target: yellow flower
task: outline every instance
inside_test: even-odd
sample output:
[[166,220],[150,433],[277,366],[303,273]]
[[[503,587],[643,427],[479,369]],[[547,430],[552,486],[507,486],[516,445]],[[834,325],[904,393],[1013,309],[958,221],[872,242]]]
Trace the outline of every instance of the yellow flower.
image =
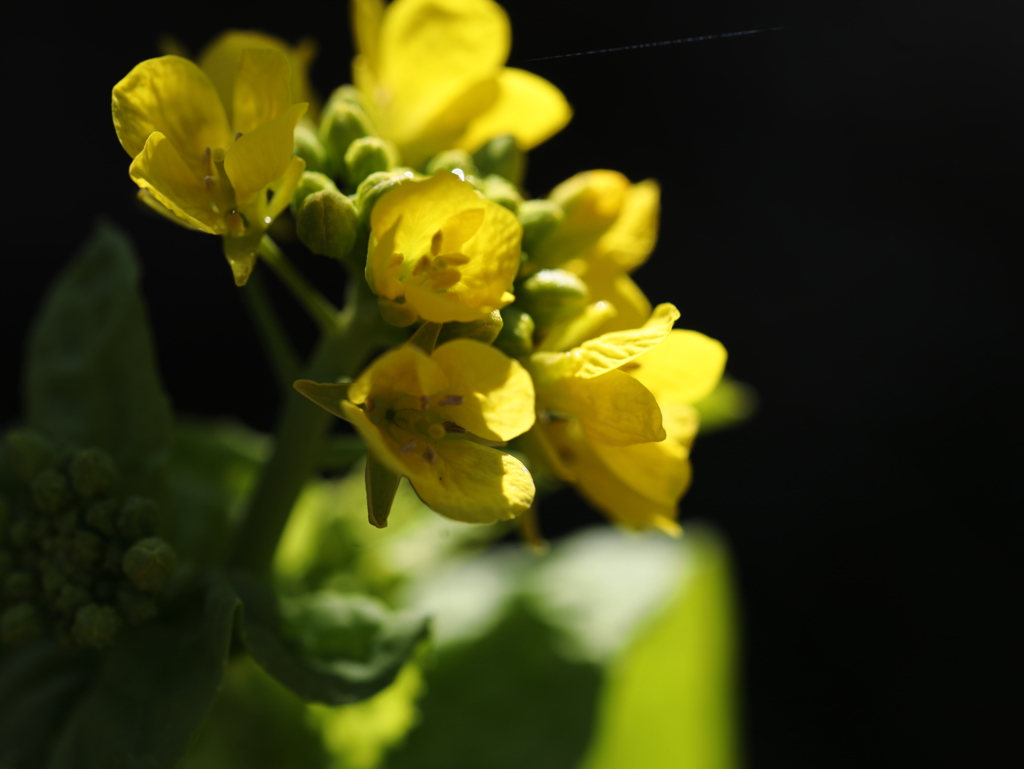
[[567,352],[533,353],[528,364],[535,380],[538,416],[537,424],[523,443],[528,451],[537,454],[561,479],[574,484],[595,507],[617,522],[633,528],[656,527],[676,535],[677,503],[690,483],[689,449],[698,428],[697,415],[691,405],[712,391],[724,370],[726,352],[720,343],[697,332],[671,329],[680,314],[672,304],[661,304],[641,328],[603,334]]
[[560,267],[576,274],[586,282],[592,302],[606,301],[615,307],[616,315],[595,331],[606,332],[634,328],[644,322],[651,312],[651,305],[629,274],[645,262],[655,246],[658,230],[660,191],[657,182],[650,179],[632,185],[622,173],[610,170],[593,170],[578,174],[555,187],[549,195],[549,199],[560,204],[566,216],[530,253],[531,260],[543,267]]
[[[437,347],[430,356],[411,343],[387,352],[370,365],[349,388],[346,397],[333,412],[355,425],[375,459],[393,472],[408,477],[417,494],[428,506],[446,517],[465,522],[487,523],[516,517],[531,506],[536,491],[531,475],[517,459],[484,443],[501,444],[527,431],[534,422],[534,389],[529,373],[518,363],[492,347],[471,339],[458,339]],[[298,382],[295,386],[302,392],[312,383]]]
[[521,226],[509,210],[482,197],[471,184],[448,172],[424,179],[407,181],[384,194],[373,207],[366,270],[367,281],[378,297],[385,320],[396,325],[409,325],[419,318],[438,323],[477,320],[510,303],[515,297],[508,291],[520,265]]
[[[248,49],[241,52],[232,91],[231,120],[212,80],[194,63],[178,56],[165,56],[141,62],[113,88],[112,100],[113,121],[119,140],[133,160],[128,172],[139,186],[142,199],[177,222],[201,231],[223,236],[224,250],[238,285],[244,285],[255,262],[260,239],[271,221],[288,205],[305,164],[293,155],[293,131],[308,105],[292,103],[288,60],[279,50]],[[274,194],[268,202],[268,189]]]
[[503,66],[510,50],[511,30],[505,10],[490,0],[396,0],[386,8],[382,0],[353,0],[353,26],[358,54],[353,61],[354,82],[364,94],[383,136],[399,145],[405,163],[415,167],[439,151],[453,147],[473,151],[493,137],[508,133],[513,134],[520,149],[529,150],[561,130],[571,117],[571,110],[561,92],[546,80],[523,70]]

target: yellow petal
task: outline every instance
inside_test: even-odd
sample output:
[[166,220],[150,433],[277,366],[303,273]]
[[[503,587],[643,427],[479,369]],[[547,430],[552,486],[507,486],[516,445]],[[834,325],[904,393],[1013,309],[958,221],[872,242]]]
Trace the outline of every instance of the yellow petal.
[[551,388],[545,388],[539,398],[542,404],[548,405],[577,417],[587,436],[592,440],[620,446],[641,442],[662,440],[667,436],[662,424],[661,411],[653,394],[633,378],[619,371],[613,370],[602,376],[589,379],[570,376]]
[[289,168],[293,155],[294,129],[307,108],[307,104],[297,104],[289,107],[275,118],[237,139],[226,153],[224,168],[234,188],[238,204],[244,204],[250,202],[269,185],[282,177]]
[[437,410],[444,414],[447,418],[476,435],[494,441],[507,441],[527,431],[533,424],[535,417],[533,381],[526,370],[517,362],[493,347],[471,339],[458,339],[442,345],[434,351],[432,358],[444,372],[450,382],[445,393],[463,397],[460,405],[439,406]]
[[622,204],[614,223],[601,236],[586,258],[594,260],[608,260],[622,271],[631,272],[645,262],[656,244],[660,206],[660,188],[656,181],[649,179],[631,186],[623,197]]
[[190,221],[173,212],[164,205],[147,189],[139,189],[137,195],[138,199],[154,212],[174,223],[187,229],[198,231],[206,231],[208,230],[198,228]]
[[285,54],[278,50],[264,49],[243,50],[239,60],[233,95],[233,108],[232,127],[234,131],[247,134],[276,117],[292,104],[289,63]]
[[580,359],[581,364],[575,375],[585,378],[594,377],[624,365],[660,344],[670,333],[673,323],[679,318],[679,313],[675,306],[668,302],[657,306],[644,326],[637,329],[607,333],[584,343],[571,352]]
[[150,135],[154,132],[162,133],[177,150],[181,158],[199,180],[209,173],[203,158],[205,148],[227,148],[231,135],[224,108],[213,85],[203,71],[191,61],[177,56],[165,56],[144,61],[134,67],[128,75],[114,86],[112,98],[113,121],[120,143],[133,158],[142,152]]
[[288,167],[283,176],[269,186],[274,193],[267,207],[266,216],[271,220],[275,219],[284,209],[288,207],[292,199],[299,180],[306,167],[305,161],[297,156],[292,158]]
[[371,69],[376,70],[378,58],[378,44],[382,17],[384,13],[384,5],[383,0],[353,0],[351,4],[352,28],[356,50],[360,56],[364,57]]
[[287,55],[290,67],[290,91],[293,103],[311,102],[312,98],[308,80],[308,69],[315,52],[315,45],[308,41],[301,41],[295,48],[279,38],[259,32],[230,30],[223,33],[206,47],[198,59],[199,65],[214,84],[228,113],[229,124],[234,124],[232,110],[234,103],[234,90],[242,53],[247,50],[274,50]]
[[193,227],[211,234],[224,233],[224,226],[219,216],[212,208],[210,195],[203,182],[195,176],[172,143],[161,133],[155,132],[150,135],[143,149],[134,159],[129,169],[130,176],[141,188],[147,191],[167,209]]
[[634,360],[628,373],[646,386],[661,403],[693,403],[710,394],[721,379],[727,358],[726,350],[720,342],[695,331],[681,330],[672,330],[658,346]]
[[366,412],[347,401],[341,401],[341,408],[345,420],[352,424],[366,444],[369,452],[373,454],[376,460],[387,468],[400,475],[407,475],[409,468],[398,452],[400,447],[371,421]]
[[594,442],[590,446],[609,471],[630,488],[656,503],[668,507],[675,507],[690,482],[690,468],[687,448],[671,439],[658,442],[639,443],[627,446],[611,446]]
[[350,386],[348,398],[353,404],[362,404],[368,397],[379,398],[395,398],[405,395],[416,397],[430,396],[447,390],[448,380],[440,366],[422,350],[412,345],[404,345],[385,353],[375,360]]
[[562,207],[564,217],[555,230],[546,236],[531,252],[530,257],[542,267],[556,267],[571,259],[587,253],[613,224],[618,216],[631,185],[627,177],[616,171],[605,169],[599,169],[579,173],[556,186],[549,194],[548,198]]
[[612,264],[601,264],[588,268],[584,260],[578,258],[564,268],[576,272],[573,268],[578,265],[582,266],[582,277],[587,286],[591,299],[596,302],[606,302],[616,309],[612,315],[594,329],[595,334],[602,334],[621,330],[634,329],[640,326],[650,317],[652,310],[650,302],[636,283]]
[[[495,79],[508,55],[510,43],[510,27],[507,16],[500,6],[489,0],[397,0],[385,10],[380,32],[377,73],[379,94],[370,94],[387,113],[388,136],[401,146],[410,142],[433,121],[442,119],[463,94],[483,82]],[[490,105],[481,101],[481,111]]]
[[561,91],[545,79],[526,71],[513,68],[503,68],[497,79],[498,90],[496,100],[487,111],[472,120],[466,132],[458,141],[458,146],[473,152],[490,139],[503,134],[512,134],[521,150],[529,150],[545,141],[565,127],[572,115],[572,111]]
[[488,523],[515,518],[529,508],[535,496],[535,487],[532,477],[523,464],[509,454],[466,440],[445,440],[435,445],[437,458],[432,464],[416,454],[407,454],[408,464],[413,466],[405,472],[420,498],[435,511],[451,519],[472,523]]

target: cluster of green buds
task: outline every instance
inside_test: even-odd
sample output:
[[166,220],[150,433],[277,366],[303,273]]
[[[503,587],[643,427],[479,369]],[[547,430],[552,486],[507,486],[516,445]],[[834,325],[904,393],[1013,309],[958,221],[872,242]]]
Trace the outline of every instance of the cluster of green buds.
[[159,613],[158,596],[176,567],[176,555],[172,547],[158,535],[158,510],[152,499],[136,496],[118,497],[119,471],[108,453],[96,448],[60,452],[41,433],[20,429],[6,435],[3,473],[12,480],[0,496],[0,636],[6,644],[24,644],[51,633],[64,645],[100,649],[110,644],[125,625],[134,626],[153,618]]

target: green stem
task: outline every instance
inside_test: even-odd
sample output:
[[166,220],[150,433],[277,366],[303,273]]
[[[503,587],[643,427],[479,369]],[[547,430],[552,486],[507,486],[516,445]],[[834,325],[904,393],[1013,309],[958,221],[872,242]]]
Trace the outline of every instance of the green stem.
[[[265,576],[270,570],[275,550],[298,496],[321,459],[327,432],[334,417],[293,390],[287,394],[285,405],[277,426],[273,452],[263,471],[250,499],[248,510],[235,538],[230,564]],[[350,300],[331,329],[322,336],[304,373],[306,378],[322,382],[332,382],[358,372],[367,356],[383,337],[380,318],[375,299],[364,282],[353,276]]]
[[256,270],[251,274],[247,283],[241,290],[242,295],[280,386],[286,392],[290,391],[292,383],[298,377],[300,369],[299,359],[286,334],[271,301],[266,292],[260,272]]
[[284,254],[271,238],[265,234],[260,243],[259,252],[264,261],[272,268],[324,333],[330,333],[336,323],[337,309],[293,267]]

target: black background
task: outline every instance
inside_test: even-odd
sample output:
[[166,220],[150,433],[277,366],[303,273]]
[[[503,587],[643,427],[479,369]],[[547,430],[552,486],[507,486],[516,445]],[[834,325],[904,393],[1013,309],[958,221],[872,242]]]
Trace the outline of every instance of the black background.
[[[757,386],[762,402],[758,417],[745,427],[698,441],[695,485],[682,504],[682,517],[710,519],[724,532],[735,553],[744,624],[744,711],[747,759],[750,767],[989,766],[1019,731],[1020,639],[1011,626],[1021,611],[1021,397],[1020,361],[1022,28],[1014,3],[906,3],[875,10],[834,6],[805,14],[779,2],[608,3],[534,1],[507,3],[515,29],[511,63],[529,68],[559,85],[577,110],[571,126],[531,155],[526,187],[537,196],[577,170],[609,166],[637,180],[653,175],[663,184],[662,234],[655,256],[635,276],[654,302],[673,301],[683,312],[682,324],[723,340],[734,376]],[[195,52],[224,27],[261,28],[290,39],[312,34],[322,45],[312,77],[322,94],[347,79],[351,48],[344,3],[153,5],[61,12],[38,3],[8,27],[5,44],[7,193],[0,309],[0,425],[18,413],[21,341],[48,282],[103,213],[132,232],[144,262],[144,282],[166,384],[179,411],[211,415],[229,410],[253,426],[268,429],[279,398],[215,239],[176,228],[140,212],[110,120],[109,88],[140,60],[154,55],[157,35],[172,32]],[[529,62],[530,58],[781,25],[784,30],[720,40]],[[598,518],[562,493],[542,513],[552,535]],[[326,260],[295,257],[335,297],[342,278]],[[309,349],[314,331],[282,292],[276,291],[300,346]]]

